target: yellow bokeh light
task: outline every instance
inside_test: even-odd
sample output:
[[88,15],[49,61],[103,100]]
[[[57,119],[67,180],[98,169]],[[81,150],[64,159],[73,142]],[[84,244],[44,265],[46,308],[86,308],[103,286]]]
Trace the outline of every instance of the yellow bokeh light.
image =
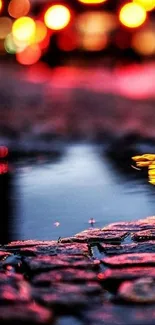
[[135,28],[141,26],[145,21],[147,17],[146,10],[140,5],[136,3],[126,3],[121,9],[119,15],[120,22],[125,26],[131,28]]
[[86,4],[101,4],[107,1],[108,0],[77,0],[80,2]]
[[11,0],[8,7],[8,11],[9,15],[13,17],[14,18],[19,18],[23,16],[26,16],[30,10],[30,1],[28,0]]
[[34,20],[32,18],[28,17],[25,16],[18,19],[13,23],[12,30],[13,37],[19,41],[27,42],[32,43],[30,42],[34,39],[36,30],[36,26]]
[[1,10],[3,5],[2,0],[0,0],[0,12]]
[[155,7],[155,0],[134,0],[134,2],[139,4],[143,7],[144,7],[146,11],[150,11],[154,9]]
[[0,17],[0,39],[5,39],[7,35],[11,32],[12,26],[12,20],[10,18],[6,17]]
[[60,30],[64,28],[69,24],[71,17],[70,11],[69,10],[66,6],[62,5],[52,5],[46,12],[44,18],[45,23],[47,27],[53,30]]
[[155,53],[155,35],[154,31],[150,29],[151,30],[147,29],[149,30],[141,30],[133,35],[132,43],[132,47],[140,54],[145,55],[151,55]]

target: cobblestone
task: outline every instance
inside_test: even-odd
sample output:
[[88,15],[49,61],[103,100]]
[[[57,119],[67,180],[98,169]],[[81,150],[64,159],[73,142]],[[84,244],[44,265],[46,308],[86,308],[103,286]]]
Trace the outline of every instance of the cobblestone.
[[155,229],[155,217],[149,217],[135,222],[121,222],[109,225],[101,229],[93,228],[83,231],[70,238],[62,238],[57,241],[37,241],[30,240],[13,242],[0,247],[0,323],[10,325],[14,323],[28,325],[46,324],[61,325],[88,325],[151,325],[155,324]]

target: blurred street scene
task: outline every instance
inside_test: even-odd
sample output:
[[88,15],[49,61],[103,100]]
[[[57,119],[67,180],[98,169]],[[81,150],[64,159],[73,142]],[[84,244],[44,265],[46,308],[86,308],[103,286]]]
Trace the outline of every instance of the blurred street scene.
[[[2,241],[21,238],[55,239],[61,236],[68,236],[90,226],[89,222],[92,218],[99,227],[114,220],[131,220],[154,213],[154,200],[153,193],[154,187],[148,184],[147,170],[136,169],[132,164],[131,156],[155,152],[155,22],[155,0],[118,1],[106,0],[44,1],[20,0],[20,7],[16,0],[0,1],[0,162],[1,202],[5,210],[3,221],[5,228],[1,235]],[[126,207],[130,207],[125,215]]]

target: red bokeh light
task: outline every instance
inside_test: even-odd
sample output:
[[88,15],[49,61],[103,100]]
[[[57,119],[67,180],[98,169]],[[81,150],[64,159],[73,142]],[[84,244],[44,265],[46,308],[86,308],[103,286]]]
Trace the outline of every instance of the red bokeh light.
[[16,58],[19,63],[25,65],[30,65],[34,64],[39,61],[39,60],[41,56],[41,50],[38,44],[32,44],[32,45],[27,47],[24,51],[21,52],[16,54]]
[[0,175],[5,174],[8,172],[9,168],[8,169],[8,164],[4,163],[1,163],[0,166]]
[[8,154],[8,148],[5,146],[0,146],[0,158],[5,158]]

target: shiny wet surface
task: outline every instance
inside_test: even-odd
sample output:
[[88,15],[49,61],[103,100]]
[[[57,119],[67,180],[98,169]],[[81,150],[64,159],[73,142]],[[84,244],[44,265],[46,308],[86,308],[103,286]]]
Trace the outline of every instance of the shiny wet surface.
[[136,220],[154,214],[155,209],[154,196],[154,187],[149,185],[146,179],[141,179],[134,174],[133,178],[131,174],[122,174],[113,166],[104,153],[101,156],[101,150],[96,146],[86,143],[70,144],[66,149],[66,153],[60,160],[53,162],[46,162],[40,159],[38,163],[32,165],[31,163],[18,167],[14,176],[15,192],[16,193],[14,202],[15,206],[15,213],[14,217],[15,221],[13,231],[15,239],[30,239],[47,240],[70,236],[82,230],[90,227],[90,218],[95,218],[95,227],[102,227],[111,222],[131,220]]

